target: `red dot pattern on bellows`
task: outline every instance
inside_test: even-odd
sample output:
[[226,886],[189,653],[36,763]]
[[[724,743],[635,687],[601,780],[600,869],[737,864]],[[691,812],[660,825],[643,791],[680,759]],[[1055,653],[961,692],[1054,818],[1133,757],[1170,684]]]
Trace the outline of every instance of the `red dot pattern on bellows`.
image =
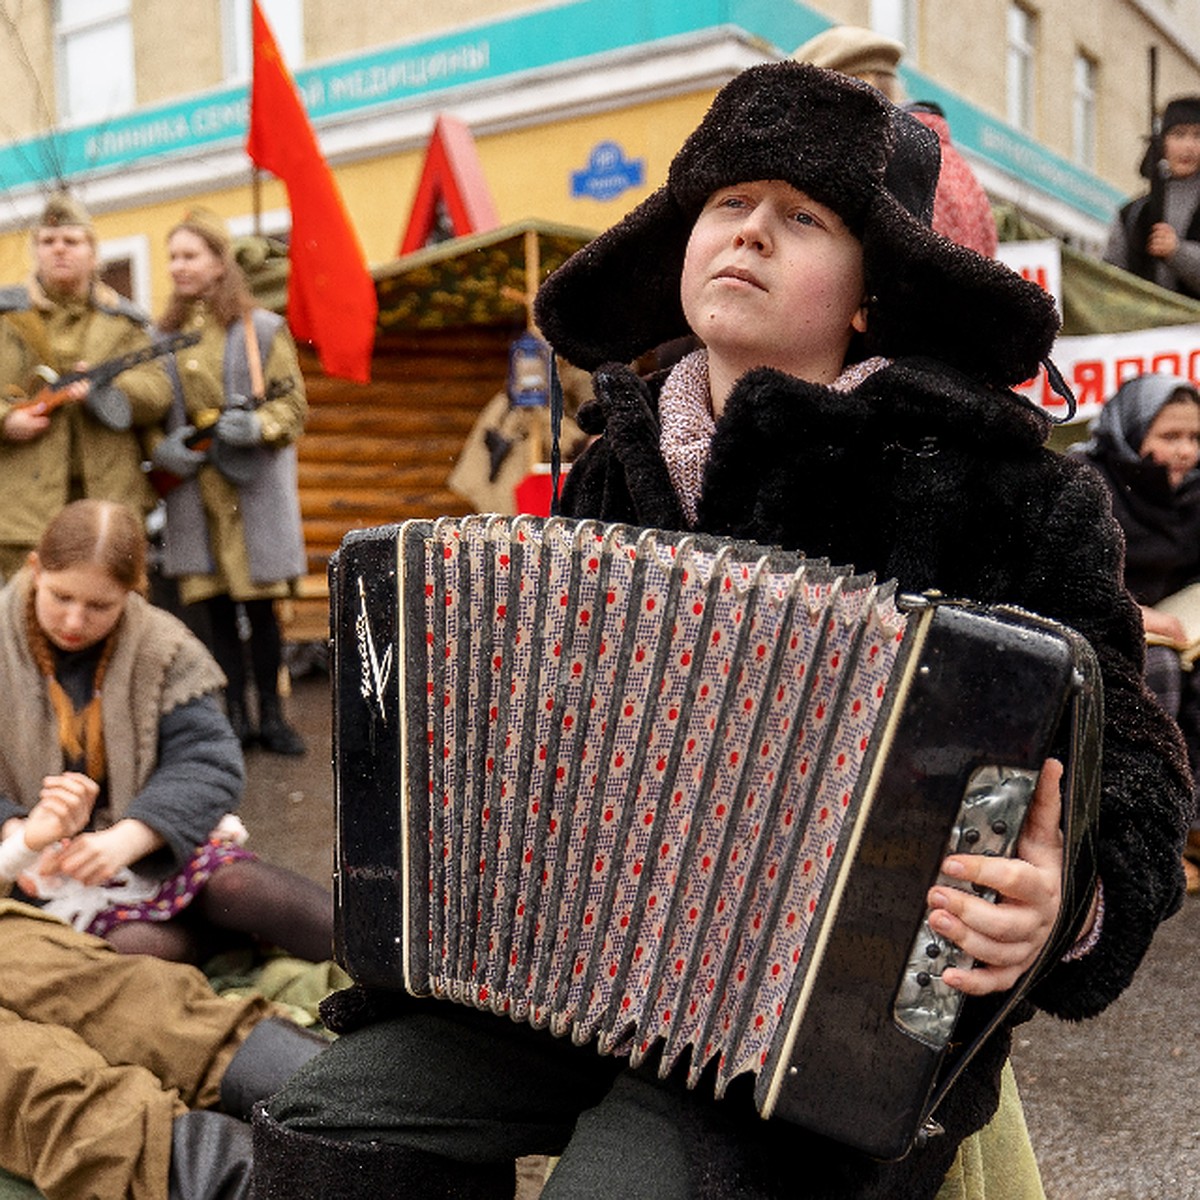
[[664,1036],[668,1061],[695,1044],[694,1071],[716,1056],[723,1076],[765,1064],[830,870],[896,648],[896,620],[867,618],[861,654],[853,653],[864,595],[807,583],[788,622],[787,578],[754,574],[743,562],[724,569],[708,550],[633,544],[638,531],[592,533],[587,525],[502,522],[488,535],[469,517],[428,548],[425,640],[432,658],[428,689],[441,703],[426,710],[431,794],[439,796],[424,837],[431,850],[431,990],[617,1050],[633,1030],[633,1058]]

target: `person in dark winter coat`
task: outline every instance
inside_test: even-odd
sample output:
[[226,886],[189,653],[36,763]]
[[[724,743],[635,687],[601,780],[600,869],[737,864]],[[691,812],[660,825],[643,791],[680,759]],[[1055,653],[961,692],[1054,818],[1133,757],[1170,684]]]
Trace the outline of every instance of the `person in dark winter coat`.
[[[1145,374],[1124,383],[1106,403],[1089,430],[1089,439],[1071,451],[1084,456],[1102,474],[1112,494],[1113,512],[1126,538],[1124,581],[1142,608],[1147,631],[1167,635],[1182,633],[1176,621],[1148,609],[1163,598],[1200,579],[1200,403],[1200,393],[1192,382],[1166,374]],[[1162,627],[1153,627],[1157,617],[1163,621]]]
[[[1107,402],[1091,427],[1089,440],[1073,450],[1096,467],[1111,491],[1114,514],[1125,536],[1124,581],[1139,604],[1148,639],[1145,677],[1152,691],[1182,729],[1193,774],[1200,770],[1200,670],[1184,671],[1179,651],[1188,649],[1188,637],[1179,618],[1153,606],[1200,579],[1200,394],[1190,381],[1164,374],[1146,374],[1126,382]],[[1200,872],[1187,863],[1189,890],[1200,890]],[[1200,847],[1195,813],[1190,837],[1189,847]]]
[[[1106,704],[1099,836],[1085,848],[1065,847],[1058,826],[1058,767],[1045,767],[1015,859],[947,859],[965,879],[997,889],[1001,903],[931,890],[932,923],[986,965],[942,977],[968,996],[959,1030],[968,1039],[1044,949],[1044,971],[951,1087],[935,1114],[939,1129],[898,1162],[882,1162],[778,1120],[759,1121],[738,1079],[722,1101],[529,1029],[460,1007],[358,987],[325,1009],[344,1034],[319,1064],[302,1072],[255,1116],[258,1197],[374,1194],[402,1175],[412,1196],[511,1196],[513,1157],[531,1153],[561,1154],[544,1197],[896,1198],[967,1197],[962,1146],[985,1165],[988,1198],[1040,1195],[1040,1184],[1006,1063],[1012,1026],[1039,1008],[1072,1020],[1098,1013],[1128,984],[1159,923],[1182,903],[1181,851],[1189,784],[1180,736],[1143,686],[1140,614],[1120,579],[1120,539],[1103,485],[1090,471],[1045,449],[1049,420],[1012,391],[1049,351],[1058,322],[1049,297],[1002,266],[937,236],[928,227],[938,169],[935,137],[864,84],[807,65],[778,63],[747,69],[728,83],[672,163],[667,184],[549,277],[537,300],[538,325],[561,356],[594,372],[595,401],[580,411],[581,426],[597,438],[569,473],[563,504],[566,514],[778,544],[899,580],[900,587],[1023,606],[1076,627],[1094,646],[1103,672]],[[643,380],[624,364],[691,330],[705,345],[663,375]],[[994,1151],[1000,1125],[1014,1132],[1024,1155]]]

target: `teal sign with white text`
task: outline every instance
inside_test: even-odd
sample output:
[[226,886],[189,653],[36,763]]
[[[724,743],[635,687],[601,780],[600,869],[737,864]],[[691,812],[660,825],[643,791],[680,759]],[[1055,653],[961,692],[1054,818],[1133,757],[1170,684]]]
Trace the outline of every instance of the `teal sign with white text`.
[[[800,3],[777,0],[568,0],[457,32],[405,43],[297,71],[296,79],[312,122],[354,114],[367,115],[458,87],[465,87],[522,73],[716,29],[730,29],[762,44],[764,57],[787,53],[830,23]],[[248,90],[243,84],[164,105],[140,109],[126,116],[0,146],[0,188],[11,190],[40,185],[46,178],[45,163],[55,163],[66,178],[102,174],[164,158],[228,148],[245,140],[248,117]],[[956,143],[1093,217],[1106,220],[1122,198],[1114,188],[912,71],[903,70],[910,95],[938,101],[946,111]],[[615,188],[623,177],[599,172],[592,187]]]

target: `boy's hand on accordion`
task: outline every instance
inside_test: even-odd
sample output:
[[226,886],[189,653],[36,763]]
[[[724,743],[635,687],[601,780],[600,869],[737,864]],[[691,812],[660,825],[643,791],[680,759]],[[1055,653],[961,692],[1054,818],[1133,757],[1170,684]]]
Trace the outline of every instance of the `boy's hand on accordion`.
[[1060,908],[1063,841],[1060,825],[1062,764],[1052,759],[1044,763],[1013,858],[960,855],[949,856],[943,864],[943,873],[997,894],[996,904],[970,891],[934,886],[929,895],[930,925],[977,961],[971,970],[947,969],[942,976],[943,982],[968,995],[983,995],[1011,988],[1036,959],[1050,937]]

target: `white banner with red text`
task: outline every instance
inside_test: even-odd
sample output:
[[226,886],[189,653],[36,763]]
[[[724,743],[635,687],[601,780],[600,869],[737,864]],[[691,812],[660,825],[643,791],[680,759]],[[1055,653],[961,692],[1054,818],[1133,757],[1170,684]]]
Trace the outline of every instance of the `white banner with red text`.
[[[1144,373],[1161,373],[1175,375],[1200,385],[1200,325],[1195,323],[1116,333],[1101,333],[1057,338],[1050,358],[1074,393],[1077,403],[1076,421],[1090,420],[1125,381]],[[1062,264],[1059,243],[1054,239],[1000,244],[997,257],[1026,278],[1038,283],[1053,295],[1061,311]],[[1034,379],[1016,389],[1056,417],[1067,416],[1067,402],[1052,389],[1044,367]]]

